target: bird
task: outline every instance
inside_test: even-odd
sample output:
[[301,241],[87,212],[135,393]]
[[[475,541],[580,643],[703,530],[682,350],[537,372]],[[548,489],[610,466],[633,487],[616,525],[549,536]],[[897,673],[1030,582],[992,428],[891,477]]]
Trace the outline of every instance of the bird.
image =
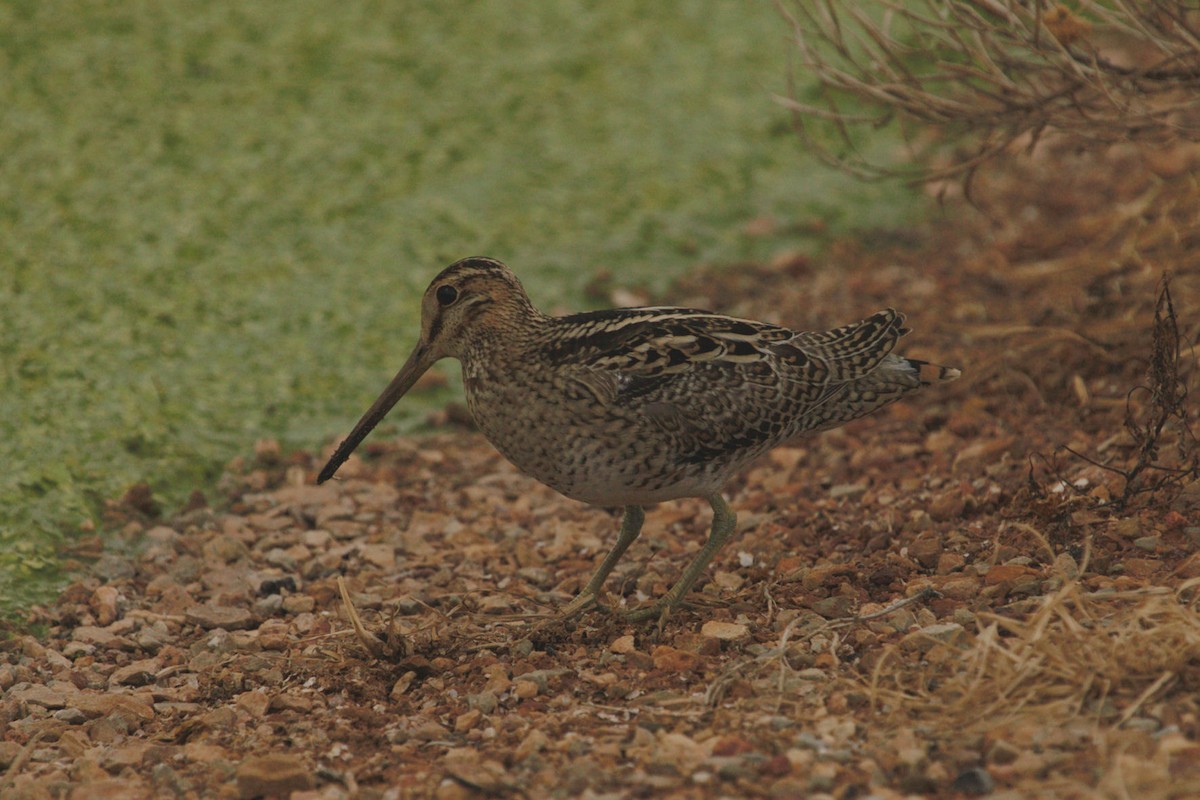
[[705,498],[714,513],[707,539],[666,594],[647,606],[622,612],[632,622],[658,619],[659,632],[736,529],[736,515],[721,493],[726,483],[757,456],[802,434],[830,429],[868,414],[926,386],[955,379],[962,371],[892,353],[899,339],[908,332],[903,314],[889,307],[855,323],[824,331],[803,331],[696,309],[659,306],[598,310],[562,316],[549,316],[534,307],[517,276],[501,260],[472,256],[449,265],[434,278],[421,299],[421,334],[406,362],[329,458],[316,480],[325,483],[430,366],[445,357],[460,360],[466,404],[480,432],[516,467],[564,496],[596,506],[624,508],[617,539],[580,592],[553,618],[564,622],[599,604],[605,580],[642,529],[646,505],[688,497]]

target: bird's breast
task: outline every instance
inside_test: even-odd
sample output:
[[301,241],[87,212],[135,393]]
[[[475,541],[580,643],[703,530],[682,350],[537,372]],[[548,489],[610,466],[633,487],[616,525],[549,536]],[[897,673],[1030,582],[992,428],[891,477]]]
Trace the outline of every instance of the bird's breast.
[[711,491],[712,478],[702,465],[681,465],[671,444],[642,409],[608,402],[604,394],[569,370],[555,370],[528,364],[491,363],[464,364],[464,384],[468,406],[480,431],[510,461],[522,471],[568,497],[593,504],[610,506],[649,503]]

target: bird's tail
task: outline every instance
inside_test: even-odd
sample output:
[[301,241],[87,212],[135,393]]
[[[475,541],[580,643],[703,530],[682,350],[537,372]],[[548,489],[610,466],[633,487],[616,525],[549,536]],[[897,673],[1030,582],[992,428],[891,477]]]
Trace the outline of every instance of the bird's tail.
[[889,354],[881,360],[877,367],[866,375],[846,384],[822,406],[824,419],[816,429],[826,430],[867,415],[931,384],[948,382],[957,379],[961,374],[961,369],[933,364],[925,361]]
[[936,383],[942,383],[952,381],[961,376],[962,372],[959,368],[943,366],[920,360],[902,357],[898,357],[899,361],[906,362],[906,366],[915,372],[921,386],[926,386]]

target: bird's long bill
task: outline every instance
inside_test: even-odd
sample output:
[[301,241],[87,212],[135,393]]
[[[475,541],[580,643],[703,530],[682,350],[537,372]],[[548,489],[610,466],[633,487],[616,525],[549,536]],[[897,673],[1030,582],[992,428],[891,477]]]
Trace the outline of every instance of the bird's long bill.
[[361,442],[431,365],[436,359],[431,356],[429,348],[419,343],[406,362],[382,393],[362,417],[346,439],[342,442],[318,475],[317,484],[322,483],[331,478]]

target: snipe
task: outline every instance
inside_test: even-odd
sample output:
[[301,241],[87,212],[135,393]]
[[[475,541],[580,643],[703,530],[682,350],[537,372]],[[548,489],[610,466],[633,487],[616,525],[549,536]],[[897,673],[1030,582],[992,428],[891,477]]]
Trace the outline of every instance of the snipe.
[[441,271],[423,295],[421,336],[409,359],[319,473],[318,483],[328,480],[364,438],[433,363],[448,356],[461,361],[468,407],[482,433],[518,468],[570,498],[601,506],[625,506],[619,537],[579,595],[558,615],[567,619],[594,604],[610,571],[641,531],[645,504],[691,496],[707,498],[715,513],[709,538],[668,593],[654,604],[627,614],[633,620],[658,618],[660,623],[682,600],[735,529],[735,516],[719,492],[730,477],[759,454],[804,432],[828,429],[872,412],[928,384],[955,379],[961,372],[890,353],[905,332],[903,315],[890,308],[858,322],[825,332],[803,332],[698,310],[663,307],[616,309],[551,318],[533,307],[517,277],[500,261],[478,257],[461,260]]

